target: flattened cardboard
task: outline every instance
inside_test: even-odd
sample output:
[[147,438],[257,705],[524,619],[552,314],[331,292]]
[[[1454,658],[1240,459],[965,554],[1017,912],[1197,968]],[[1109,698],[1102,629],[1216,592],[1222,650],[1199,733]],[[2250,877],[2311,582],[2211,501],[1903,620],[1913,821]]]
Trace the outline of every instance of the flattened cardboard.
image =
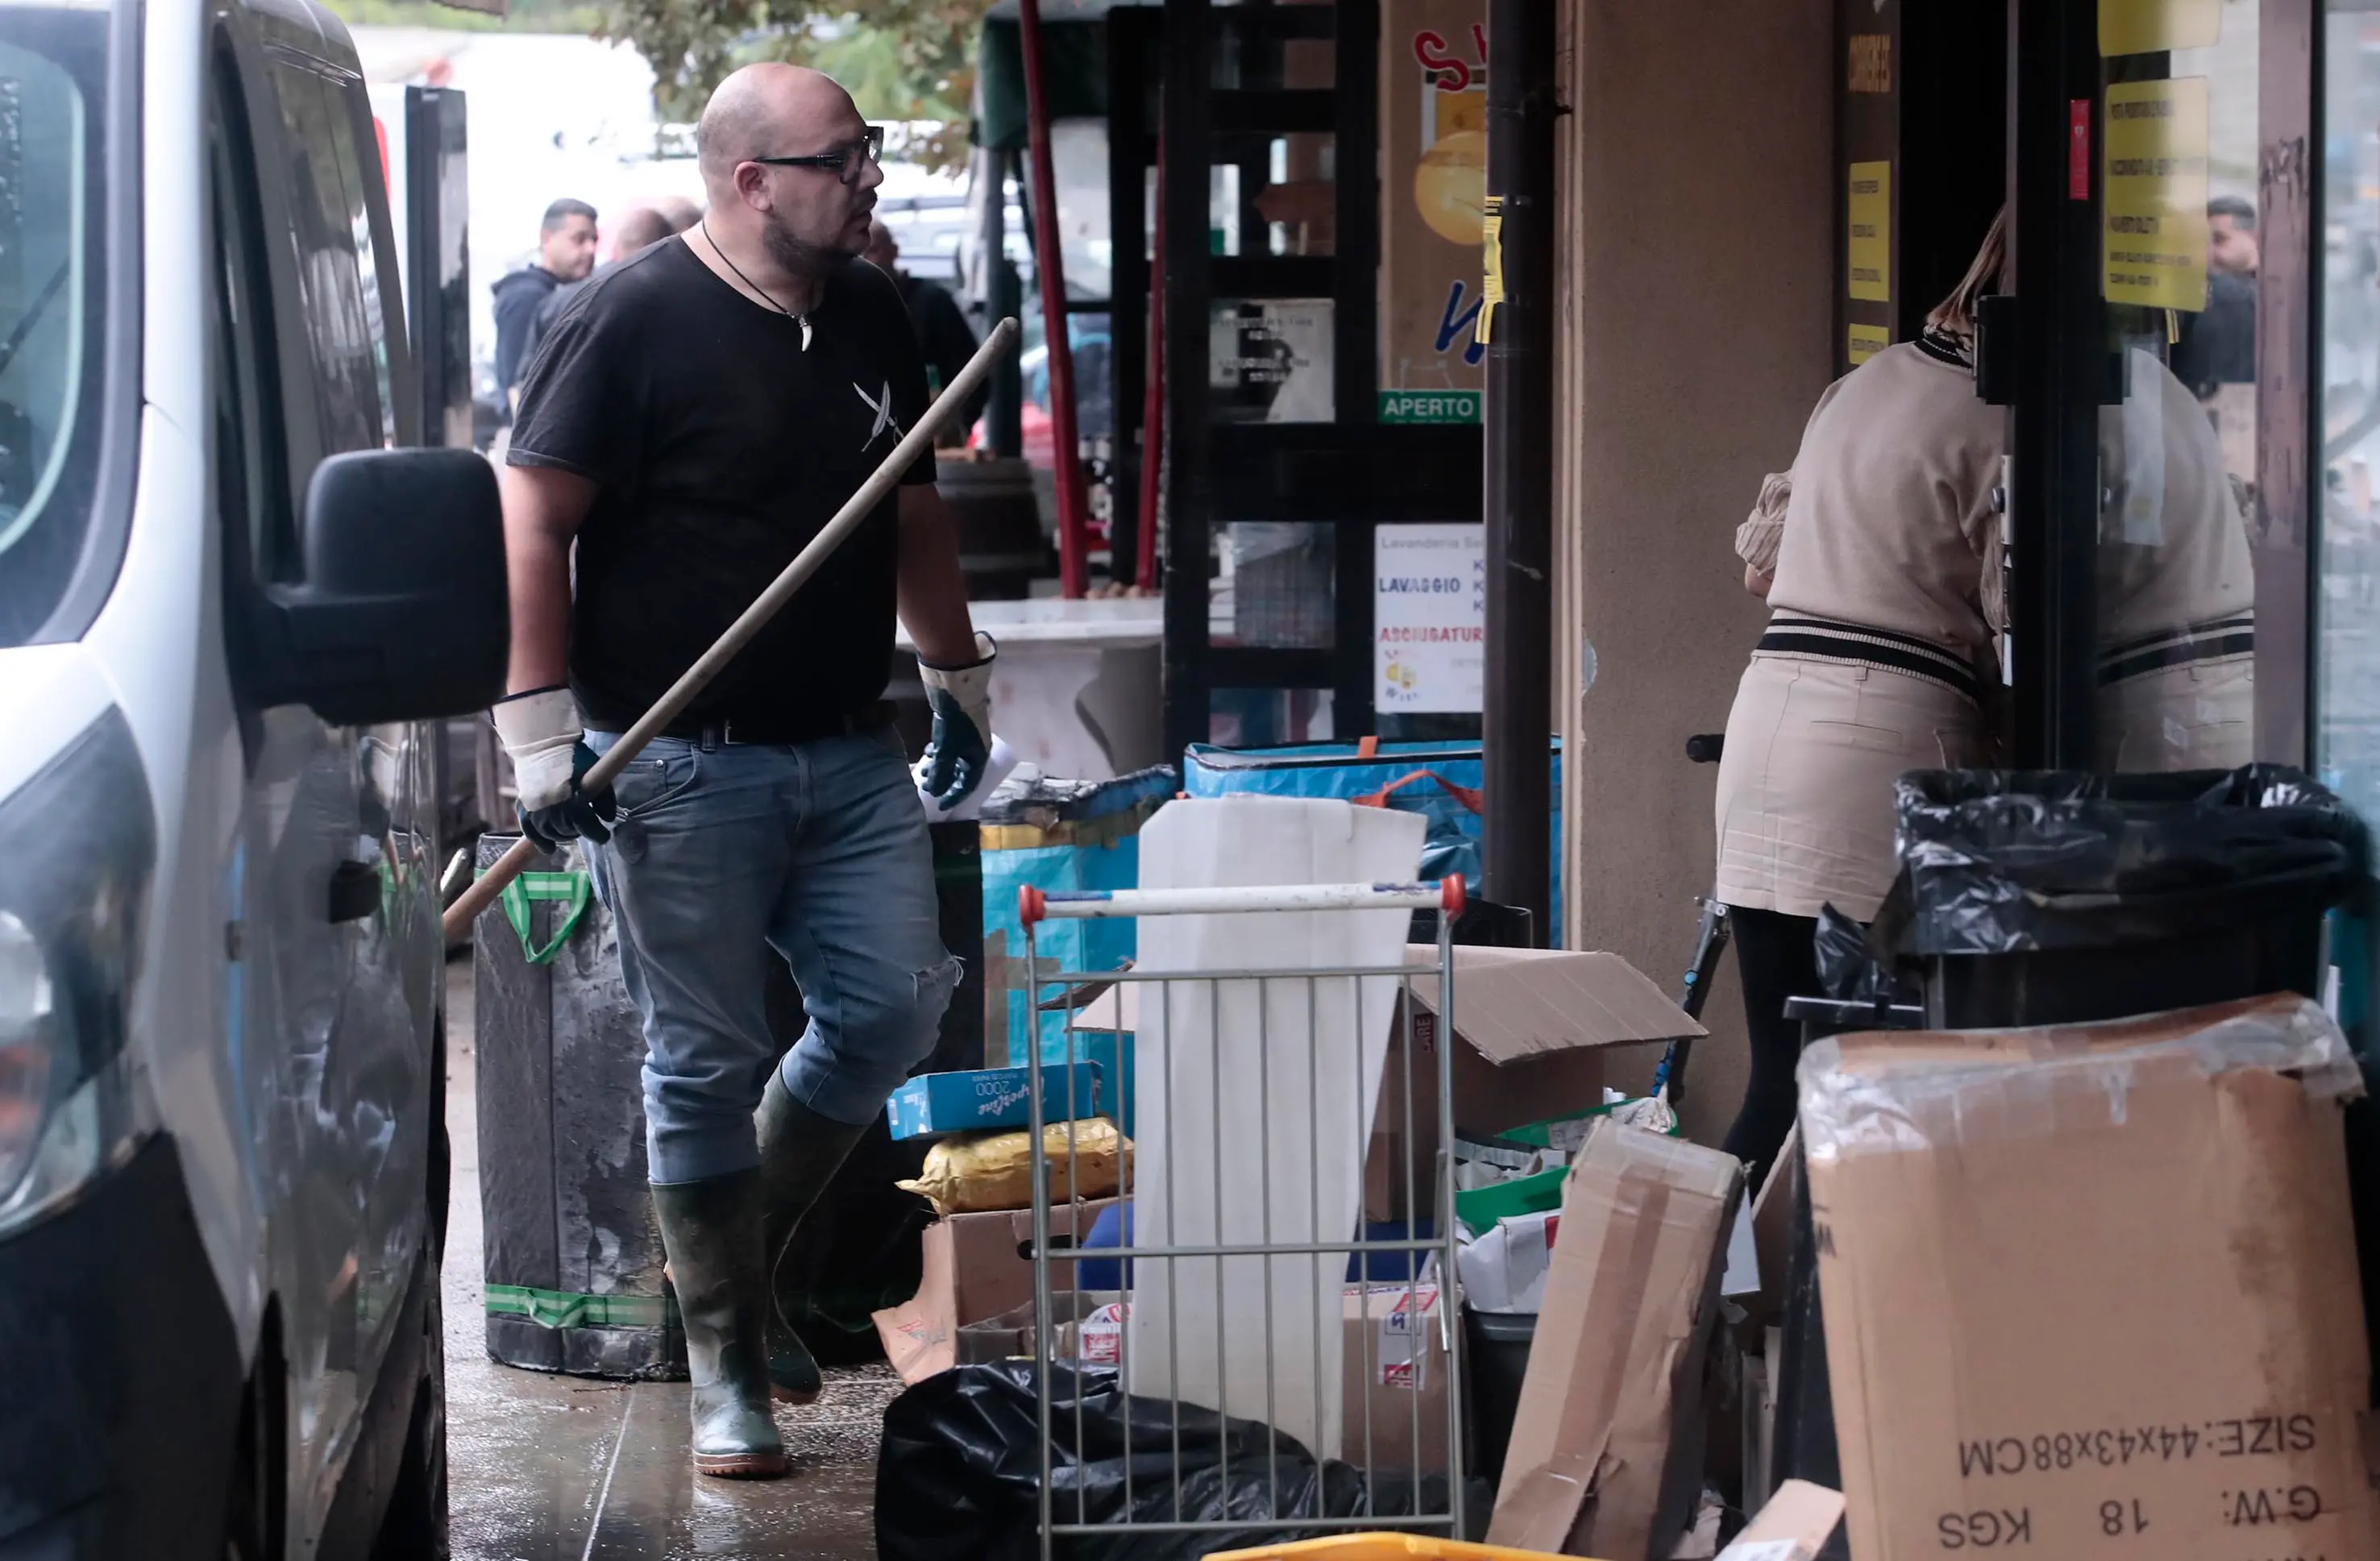
[[1741,1163],[1718,1151],[1603,1120],[1593,1129],[1573,1163],[1488,1539],[1489,1543],[1558,1554],[1632,1558],[1667,1553],[1689,1522],[1701,1491],[1702,1373],[1719,1311],[1718,1281],[1742,1181]]
[[1744,1331],[1749,1342],[1756,1345],[1766,1325],[1783,1317],[1788,1295],[1796,1191],[1802,1174],[1798,1122],[1791,1131],[1754,1199],[1751,1218],[1759,1275],[1759,1289],[1742,1302],[1747,1313]]
[[[962,1327],[1000,1316],[1033,1301],[1033,1272],[1028,1257],[1033,1231],[1031,1210],[954,1215],[927,1227],[921,1235],[922,1268],[918,1291],[908,1302],[872,1314],[889,1361],[905,1383],[915,1383],[958,1364],[958,1332]],[[1078,1231],[1087,1238],[1100,1215],[1116,1201],[1106,1199],[1050,1208],[1050,1220],[1053,1240]],[[1053,1289],[1071,1289],[1063,1265],[1053,1272]]]
[[2380,1555],[2380,1524],[2358,1438],[2368,1407],[2368,1360],[2338,1104],[2270,1065],[2323,1017],[2314,1006],[2286,998],[2110,1025],[1980,1034],[1850,1036],[1805,1059],[1803,1119],[1852,1552],[1863,1561],[1899,1561],[1978,1548],[2089,1561],[2225,1561]]

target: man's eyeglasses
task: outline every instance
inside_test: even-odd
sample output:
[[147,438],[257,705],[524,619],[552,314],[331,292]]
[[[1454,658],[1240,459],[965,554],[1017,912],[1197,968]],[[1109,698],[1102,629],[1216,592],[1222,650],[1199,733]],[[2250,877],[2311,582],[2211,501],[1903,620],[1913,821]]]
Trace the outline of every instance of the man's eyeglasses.
[[880,163],[885,133],[883,127],[868,126],[859,139],[835,150],[818,154],[793,156],[754,156],[746,161],[771,166],[817,167],[835,173],[843,185],[856,185],[868,163]]

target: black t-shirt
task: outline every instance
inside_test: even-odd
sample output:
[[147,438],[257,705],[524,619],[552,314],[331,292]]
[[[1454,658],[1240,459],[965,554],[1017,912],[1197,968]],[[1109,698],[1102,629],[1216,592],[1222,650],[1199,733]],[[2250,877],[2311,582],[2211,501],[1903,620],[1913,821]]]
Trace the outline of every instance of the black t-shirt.
[[[549,332],[527,374],[508,459],[512,465],[556,466],[595,479],[601,491],[577,538],[570,684],[590,725],[623,731],[717,639],[871,474],[928,405],[923,363],[897,289],[874,266],[856,261],[835,273],[809,318],[815,336],[806,352],[796,321],[758,306],[674,239],[650,247],[590,283]],[[897,496],[891,494],[696,701],[689,713],[759,726],[802,725],[855,714],[880,697],[889,679],[895,620]],[[904,485],[935,480],[930,451],[905,472]]]

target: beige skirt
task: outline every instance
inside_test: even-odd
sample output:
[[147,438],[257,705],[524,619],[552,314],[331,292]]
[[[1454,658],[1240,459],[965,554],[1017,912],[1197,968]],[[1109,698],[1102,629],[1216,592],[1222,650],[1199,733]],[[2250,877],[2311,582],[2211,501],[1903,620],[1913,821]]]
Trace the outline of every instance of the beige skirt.
[[2115,772],[2159,772],[2240,768],[2254,757],[2254,688],[2252,653],[2153,670],[2101,688],[2098,697],[2098,754],[2101,769]]
[[1944,685],[1905,673],[1836,660],[1762,652],[1751,658],[1729,719],[1717,793],[1718,898],[1732,906],[1814,917],[1828,902],[1862,921],[1872,917],[1897,871],[1892,782],[1912,769],[1972,767],[1989,763],[1992,749],[1982,712],[1972,700]]

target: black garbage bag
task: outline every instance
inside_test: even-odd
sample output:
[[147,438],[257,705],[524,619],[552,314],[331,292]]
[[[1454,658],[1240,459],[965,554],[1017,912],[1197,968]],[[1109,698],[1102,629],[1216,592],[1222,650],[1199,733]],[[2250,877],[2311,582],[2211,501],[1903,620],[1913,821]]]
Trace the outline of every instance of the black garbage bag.
[[1932,770],[1912,772],[1896,784],[1902,876],[1876,920],[1878,938],[1904,955],[1948,956],[2109,949],[2313,914],[2342,901],[2362,878],[2366,845],[2363,826],[2333,793],[2296,768],[2259,763],[2237,770],[2108,776],[2047,771]]
[[[1172,1533],[1119,1530],[1113,1537],[1077,1538],[1056,1547],[1072,1561],[1191,1561],[1215,1552],[1323,1534],[1289,1534],[1271,1525],[1275,1518],[1393,1516],[1415,1512],[1413,1482],[1383,1471],[1375,1493],[1358,1470],[1336,1461],[1317,1462],[1303,1446],[1256,1422],[1121,1391],[1116,1372],[1054,1366],[1051,1492],[1055,1521],[1094,1523],[1246,1520],[1249,1530]],[[1035,1364],[1014,1361],[957,1367],[910,1387],[887,1409],[876,1486],[876,1539],[880,1561],[1022,1561],[1038,1554],[1039,1461]],[[1419,1484],[1420,1512],[1446,1510],[1447,1482],[1433,1476]],[[1493,1494],[1475,1481],[1468,1483],[1467,1512],[1485,1519]],[[1074,1432],[1078,1410],[1083,1432],[1078,1451]],[[1175,1482],[1177,1444],[1183,1478]]]
[[1897,977],[1890,966],[1888,954],[1872,944],[1867,928],[1828,902],[1821,909],[1814,946],[1821,988],[1828,998],[1873,1006],[1917,1003],[1923,996],[1914,985]]

